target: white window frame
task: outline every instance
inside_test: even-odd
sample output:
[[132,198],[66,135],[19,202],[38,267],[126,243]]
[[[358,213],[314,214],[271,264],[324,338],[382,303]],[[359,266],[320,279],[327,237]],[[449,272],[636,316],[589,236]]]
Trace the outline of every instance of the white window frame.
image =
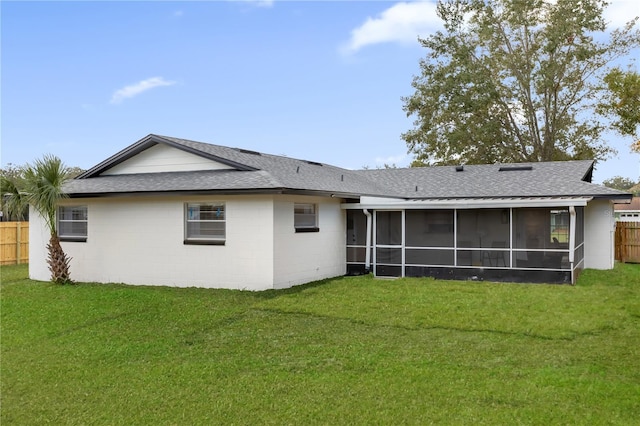
[[[57,215],[57,230],[60,241],[73,242],[86,242],[88,237],[88,205],[64,205],[58,206]],[[84,234],[64,234],[62,224],[66,223],[85,223],[85,230]],[[63,215],[63,211],[68,210],[75,210],[73,209],[84,211],[84,219],[62,219]]]
[[[184,203],[184,244],[203,245],[224,245],[226,241],[226,204],[223,202],[214,201],[212,202],[188,202]],[[222,236],[189,236],[189,223],[220,223],[224,224]],[[202,206],[206,206],[214,208],[222,208],[222,219],[203,219],[190,217],[191,208],[198,207],[198,216],[200,213],[200,209]]]
[[[314,203],[294,203],[294,227],[296,233],[303,232],[319,232],[318,221],[318,205]],[[307,210],[306,209],[310,208],[314,211],[311,213],[304,213],[305,217],[306,216],[313,214],[314,218],[313,225],[306,224],[302,224],[298,222],[301,218],[302,215],[296,212],[301,209]]]

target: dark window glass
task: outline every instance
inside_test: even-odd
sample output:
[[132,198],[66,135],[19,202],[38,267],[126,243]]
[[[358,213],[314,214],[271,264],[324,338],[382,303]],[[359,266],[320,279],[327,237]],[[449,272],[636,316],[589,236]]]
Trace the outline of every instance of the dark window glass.
[[396,211],[376,211],[376,218],[377,223],[376,228],[376,245],[402,245],[402,212]]
[[457,250],[456,254],[457,262],[457,266],[481,266],[481,251],[461,250]]
[[[347,262],[354,263],[366,263],[366,247],[347,247],[346,252],[347,250]],[[370,261],[374,258],[371,256]]]
[[406,249],[405,254],[405,264],[424,265],[454,265],[454,249],[446,250],[420,249]]
[[453,247],[454,235],[453,210],[407,210],[405,218],[406,221],[405,226],[406,230],[405,243],[407,247]]
[[346,245],[366,245],[366,228],[367,216],[360,210],[347,210],[347,236]]
[[554,269],[569,269],[568,260],[568,252],[533,251],[519,251],[513,253],[513,267],[518,268]]
[[576,207],[576,243],[575,241],[576,247],[584,242],[584,207]]
[[584,245],[581,245],[575,249],[574,256],[574,265],[578,265],[584,258]]
[[383,264],[401,264],[402,258],[402,249],[398,248],[376,248],[376,263]]
[[[527,249],[568,249],[569,245],[570,219],[568,208],[522,208],[513,210],[514,219],[513,230],[514,244],[514,248]],[[576,216],[576,241],[583,238],[583,233],[578,230],[584,227],[578,223],[583,220]]]
[[497,244],[502,244],[507,247],[510,238],[509,231],[509,209],[488,209],[474,210],[457,210],[457,247],[481,248],[485,247],[489,248]]
[[378,265],[376,265],[375,272],[376,276],[385,277],[402,277],[402,267],[400,266]]

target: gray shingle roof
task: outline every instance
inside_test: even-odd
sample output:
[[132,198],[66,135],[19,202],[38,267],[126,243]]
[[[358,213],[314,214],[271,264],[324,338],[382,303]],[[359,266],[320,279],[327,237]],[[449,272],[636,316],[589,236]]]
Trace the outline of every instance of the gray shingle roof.
[[[617,198],[626,197],[624,193],[589,183],[593,161],[574,161],[504,165],[470,165],[459,171],[453,166],[355,171],[304,160],[261,153],[165,136],[149,135],[92,168],[67,184],[64,189],[69,195],[76,197],[131,193],[166,192],[252,192],[302,192],[357,197],[361,195],[415,199],[513,197],[589,196]],[[101,173],[158,143],[165,144],[232,166],[236,170],[225,170],[149,173],[101,176]],[[500,167],[530,167],[530,170],[499,171]]]
[[402,169],[364,170],[360,172],[371,180],[383,184],[393,192],[404,198],[422,198],[426,199],[453,198],[520,197],[592,196],[597,197],[612,197],[625,196],[621,192],[582,180],[589,179],[593,164],[591,160],[581,161],[567,161],[485,165],[465,165],[462,171],[456,171],[456,166],[444,166]]
[[[387,191],[375,182],[354,171],[315,162],[286,157],[260,153],[222,146],[163,136],[150,135],[92,168],[65,186],[65,191],[73,196],[144,192],[205,191],[301,191],[356,196],[363,194],[382,194]],[[224,170],[158,173],[100,176],[101,173],[157,143],[163,143],[234,166],[240,170]]]

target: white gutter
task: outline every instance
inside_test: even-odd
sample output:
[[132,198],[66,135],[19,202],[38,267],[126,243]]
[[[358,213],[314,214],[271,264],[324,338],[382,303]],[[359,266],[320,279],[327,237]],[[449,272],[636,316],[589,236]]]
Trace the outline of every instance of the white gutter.
[[366,244],[365,265],[365,269],[367,273],[370,271],[371,255],[371,249],[370,251],[371,246],[372,224],[372,214],[367,209],[363,209],[363,213],[367,216],[366,235]]
[[514,198],[458,199],[430,200],[397,200],[386,202],[378,202],[374,201],[366,203],[345,203],[341,205],[341,209],[358,209],[378,210],[401,209],[466,209],[489,208],[513,208],[536,207],[579,206],[585,206],[594,197],[512,197]]

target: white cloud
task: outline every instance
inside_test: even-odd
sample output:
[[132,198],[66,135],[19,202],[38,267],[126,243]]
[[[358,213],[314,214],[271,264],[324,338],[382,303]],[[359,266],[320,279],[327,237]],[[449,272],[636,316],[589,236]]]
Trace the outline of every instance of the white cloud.
[[[418,36],[426,36],[441,28],[441,23],[436,13],[436,2],[432,0],[405,2],[397,3],[384,11],[374,18],[370,17],[361,25],[351,31],[350,39],[340,49],[343,54],[352,54],[364,47],[369,45],[392,42],[403,43],[409,43],[416,42]],[[610,0],[610,4],[605,8],[604,17],[610,28],[621,27],[630,20],[640,15],[640,0]],[[556,0],[547,0],[554,4]]]
[[440,20],[436,14],[436,3],[432,1],[418,1],[416,2],[400,2],[385,10],[376,18],[369,17],[362,25],[352,30],[350,39],[341,49],[342,53],[347,54],[353,53],[365,46],[375,44],[391,42],[408,43],[417,42],[418,36],[425,36],[433,32],[441,27]]
[[603,16],[608,24],[608,28],[612,29],[621,27],[629,21],[636,17],[640,16],[640,1],[636,0],[610,0],[610,4],[605,8]]
[[164,80],[162,77],[153,77],[117,90],[113,94],[110,102],[113,104],[121,103],[124,99],[131,98],[151,89],[158,87],[175,85],[177,82]]

